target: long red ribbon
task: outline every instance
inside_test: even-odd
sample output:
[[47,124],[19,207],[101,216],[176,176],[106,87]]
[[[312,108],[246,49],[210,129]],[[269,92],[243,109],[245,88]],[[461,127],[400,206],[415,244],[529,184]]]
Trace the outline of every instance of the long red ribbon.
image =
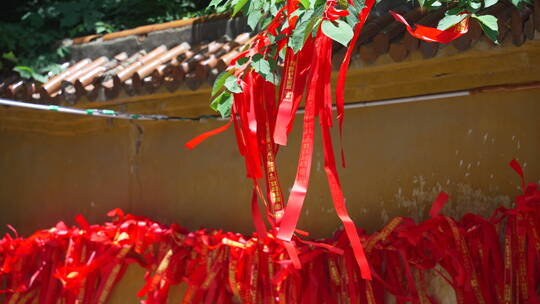
[[330,133],[330,128],[332,124],[332,103],[330,79],[332,66],[331,65],[332,51],[331,40],[327,37],[323,37],[323,42],[320,48],[324,53],[320,57],[321,61],[322,93],[323,96],[320,108],[320,123],[322,131],[323,143],[323,147],[325,158],[325,170],[335,210],[343,224],[348,238],[350,242],[356,260],[360,268],[362,278],[369,280],[372,278],[370,268],[359,237],[356,226],[349,215],[345,205],[344,198],[336,167],[332,141]]
[[[311,169],[312,157],[314,146],[314,122],[316,102],[316,92],[319,79],[319,75],[315,72],[312,76],[305,108],[304,120],[304,124],[299,161],[295,181],[288,199],[284,215],[281,222],[277,236],[280,240],[290,241],[294,233],[300,214],[304,200],[306,195],[309,182],[309,177]],[[318,56],[313,56],[313,71],[317,72],[320,61]],[[321,35],[317,40],[319,43]],[[320,51],[320,47],[316,48]]]
[[339,218],[342,221],[353,250],[355,258],[360,268],[362,278],[369,280],[372,279],[370,268],[358,235],[357,229],[346,208],[342,191],[337,174],[333,152],[331,152],[332,146],[330,134],[328,128],[323,128],[323,141],[325,149],[329,153],[325,153],[325,171],[327,175],[329,185],[335,208]]
[[294,99],[294,92],[297,70],[297,60],[298,56],[294,54],[292,50],[288,48],[287,51],[285,66],[283,75],[284,79],[281,90],[280,96],[280,100],[273,137],[275,143],[281,145],[287,145],[287,130],[288,124],[294,114],[292,111]]
[[355,28],[354,35],[349,44],[349,46],[339,70],[337,82],[336,87],[336,108],[338,113],[337,118],[339,122],[339,127],[342,163],[342,166],[345,167],[345,160],[342,141],[343,133],[344,103],[344,91],[347,74],[348,69],[352,55],[354,49],[360,33],[362,28],[366,21],[372,8],[375,3],[375,0],[367,0],[366,5],[361,11],[359,15],[359,21]]

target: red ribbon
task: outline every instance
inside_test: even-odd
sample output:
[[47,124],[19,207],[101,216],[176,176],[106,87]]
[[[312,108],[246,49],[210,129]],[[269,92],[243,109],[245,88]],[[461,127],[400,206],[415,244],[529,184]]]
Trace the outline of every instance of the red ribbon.
[[441,191],[435,200],[432,204],[431,208],[429,212],[431,217],[434,218],[438,215],[440,211],[443,207],[444,205],[447,201],[449,197],[447,193]]
[[394,17],[396,21],[401,23],[405,25],[409,33],[413,36],[419,39],[431,42],[448,43],[462,36],[468,32],[469,20],[468,16],[457,24],[445,30],[440,30],[436,28],[428,27],[416,24],[414,31],[405,19],[404,17],[397,13],[390,11],[390,14]]
[[[319,79],[319,75],[315,72],[312,75],[305,108],[303,133],[301,143],[300,154],[295,181],[288,199],[284,215],[281,221],[277,237],[282,240],[287,241],[291,240],[296,227],[307,191],[309,181],[309,177],[311,169],[312,157],[314,146],[314,122],[316,106],[316,92]],[[320,54],[313,57],[313,71],[317,71],[321,59]],[[316,48],[320,53],[321,46],[320,44],[322,35],[318,35],[316,43]]]
[[285,80],[283,81],[280,96],[280,101],[276,121],[276,125],[273,136],[274,142],[280,145],[287,145],[287,128],[289,122],[295,114],[293,112],[294,92],[295,82],[297,78],[298,65],[297,55],[294,54],[292,50],[288,48],[285,63],[284,72],[283,76]]
[[228,123],[220,127],[210,131],[204,133],[199,135],[191,140],[185,144],[185,147],[191,150],[192,149],[194,148],[209,137],[216,135],[223,132],[228,129],[232,121],[231,119]]
[[251,204],[253,221],[259,238],[266,238],[267,236],[267,230],[262,217],[259,206],[258,205],[257,194],[257,190],[254,188],[253,190]]
[[338,115],[337,116],[339,123],[340,142],[341,150],[342,166],[345,167],[345,160],[342,141],[344,112],[344,91],[348,68],[349,66],[353,50],[355,49],[358,38],[362,28],[366,21],[372,8],[375,3],[375,0],[367,0],[366,5],[361,11],[359,15],[359,21],[355,28],[353,37],[350,42],[346,53],[340,68],[338,75],[336,87],[336,107]]
[[520,177],[522,186],[522,190],[525,191],[526,187],[525,188],[525,183],[524,174],[521,166],[517,160],[516,159],[512,159],[512,160],[509,164],[509,165]]

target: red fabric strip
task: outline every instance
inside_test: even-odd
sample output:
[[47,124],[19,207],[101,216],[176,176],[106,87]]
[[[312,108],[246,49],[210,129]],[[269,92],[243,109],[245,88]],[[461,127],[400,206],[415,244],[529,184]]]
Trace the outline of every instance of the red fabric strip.
[[185,147],[191,150],[192,149],[194,148],[209,137],[212,136],[216,135],[223,132],[228,129],[230,125],[232,120],[231,119],[228,123],[223,126],[220,127],[210,131],[204,133],[199,135],[185,144]]
[[512,159],[512,160],[509,164],[510,167],[519,175],[521,179],[522,186],[523,192],[526,189],[525,184],[524,174],[521,166],[517,160],[516,159]]
[[329,131],[327,127],[323,127],[323,143],[325,147],[325,171],[327,175],[328,181],[336,212],[341,221],[342,221],[353,250],[355,258],[360,268],[362,278],[370,280],[372,279],[370,268],[361,243],[358,234],[356,226],[350,217],[346,208],[340,184],[338,179],[333,152],[331,146],[331,139]]
[[[313,70],[312,77],[305,108],[304,123],[300,154],[295,181],[287,202],[285,212],[278,231],[277,238],[286,241],[290,241],[296,228],[304,200],[306,195],[309,182],[314,144],[314,122],[316,101],[315,98],[319,76],[317,72],[320,61],[319,56],[313,56]],[[319,35],[318,40],[319,41],[323,35]]]
[[291,259],[293,265],[296,269],[300,269],[301,268],[301,264],[300,260],[298,256],[298,253],[293,243],[289,241],[283,241],[282,243],[286,250],[288,254]]
[[449,197],[449,195],[448,194],[444,192],[440,192],[439,194],[432,204],[430,211],[430,216],[433,218],[437,217],[440,211],[443,207],[444,205],[447,201]]
[[339,70],[337,82],[336,87],[336,98],[337,118],[339,122],[340,138],[341,153],[342,161],[342,166],[345,167],[345,159],[343,150],[342,139],[343,122],[344,114],[344,91],[347,73],[353,50],[355,49],[356,43],[362,28],[372,8],[375,3],[375,0],[367,0],[366,5],[361,11],[359,17],[359,21],[356,25],[354,35],[350,43],[342,63]]
[[284,80],[282,83],[282,89],[280,95],[280,100],[273,137],[275,143],[281,145],[287,145],[287,130],[289,122],[294,114],[292,112],[294,97],[294,87],[297,71],[297,55],[294,54],[292,50],[288,48],[287,53],[284,71]]
[[390,12],[397,22],[404,24],[411,35],[419,39],[431,42],[448,43],[462,36],[468,32],[469,16],[459,23],[443,31],[436,28],[428,27],[420,25],[415,25],[415,29],[413,30],[404,17],[397,13],[390,11]]
[[[266,238],[267,234],[267,230],[261,214],[260,209],[258,204],[257,193],[257,189],[258,185],[254,184],[254,189],[253,189],[251,202],[252,214],[253,221],[259,238],[262,239]],[[255,179],[253,183],[256,183]]]
[[324,52],[320,59],[323,60],[321,70],[322,78],[323,96],[320,122],[323,138],[323,146],[325,158],[325,169],[331,194],[336,212],[343,223],[348,238],[351,244],[355,258],[360,268],[362,278],[371,280],[371,271],[361,243],[358,234],[357,229],[346,208],[342,191],[335,163],[335,159],[331,137],[329,129],[331,125],[332,109],[331,105],[332,101],[330,93],[330,86],[331,64],[332,51],[331,40],[325,36],[320,48]]

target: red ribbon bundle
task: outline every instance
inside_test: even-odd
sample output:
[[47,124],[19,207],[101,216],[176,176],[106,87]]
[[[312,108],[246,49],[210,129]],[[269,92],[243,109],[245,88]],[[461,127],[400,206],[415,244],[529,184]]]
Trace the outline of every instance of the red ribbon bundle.
[[[265,203],[267,219],[270,225],[269,233],[282,241],[295,267],[300,268],[301,264],[298,258],[298,242],[292,241],[308,189],[314,145],[315,119],[319,116],[319,123],[322,130],[325,158],[325,169],[335,209],[342,222],[354,253],[354,257],[360,268],[362,278],[371,280],[371,272],[354,223],[348,214],[337,172],[332,142],[329,130],[332,126],[332,98],[330,81],[332,70],[332,40],[319,29],[314,38],[309,35],[302,49],[295,54],[286,44],[287,40],[279,46],[278,52],[285,47],[286,53],[283,77],[277,97],[274,85],[264,80],[260,75],[249,69],[249,62],[240,67],[233,66],[238,61],[234,59],[230,69],[234,68],[234,75],[241,76],[239,82],[244,91],[235,94],[230,118],[234,123],[238,147],[245,160],[248,178],[252,178],[254,186],[252,204],[254,222],[259,235],[266,235],[266,227],[258,208],[257,196]],[[276,168],[275,158],[279,145],[286,145],[288,136],[294,122],[295,114],[305,95],[305,110],[301,148],[295,181],[285,206]],[[256,37],[250,49],[241,54],[238,58],[262,54],[268,57],[269,44],[268,33],[276,34],[275,30],[287,21],[288,27],[281,32],[290,34],[296,23],[296,18],[292,14],[299,4],[297,0],[289,0],[266,30]],[[354,36],[342,66],[338,83],[337,107],[341,134],[343,114],[343,91],[346,72],[352,51],[359,33],[375,1],[370,0],[360,13]],[[336,9],[337,1],[329,0],[326,5],[324,20],[333,21],[350,13],[348,11]],[[226,127],[205,133],[185,145],[190,149],[209,136],[223,131]],[[266,188],[266,195],[262,194],[259,182],[264,177]]]
[[[332,41],[319,29],[314,38],[309,35],[302,49],[295,54],[287,45],[287,38],[280,41],[277,53],[286,48],[283,76],[278,96],[275,93],[275,87],[249,68],[249,60],[254,54],[269,56],[270,34],[276,36],[278,28],[287,23],[288,27],[282,30],[282,34],[291,35],[298,17],[293,15],[299,4],[297,0],[288,0],[286,5],[277,14],[266,30],[255,37],[250,48],[239,55],[231,64],[229,71],[239,78],[239,84],[243,89],[241,93],[234,94],[234,101],[231,112],[231,119],[234,123],[238,147],[241,154],[245,159],[248,177],[253,180],[252,212],[256,230],[260,236],[267,234],[267,229],[258,205],[258,197],[264,202],[271,235],[282,241],[295,267],[300,268],[296,244],[293,238],[308,188],[314,145],[315,118],[319,116],[319,122],[322,132],[325,161],[325,170],[336,212],[343,223],[363,279],[371,280],[372,275],[354,223],[348,214],[336,167],[332,141],[329,130],[332,126],[332,101],[330,80],[332,71]],[[286,145],[288,135],[293,125],[296,111],[305,95],[305,111],[300,153],[295,181],[286,204],[285,205],[276,169],[275,160],[279,145]],[[344,110],[344,90],[347,71],[351,56],[360,32],[375,2],[374,0],[368,0],[360,12],[354,34],[344,58],[338,76],[336,91],[336,104],[340,133],[340,143],[342,138]],[[468,29],[468,18],[447,30],[443,31],[418,25],[414,31],[402,16],[391,11],[396,20],[406,25],[410,34],[422,40],[446,43],[466,33]],[[327,22],[332,22],[349,14],[347,10],[336,9],[337,1],[327,0],[323,19]],[[190,150],[209,136],[217,134],[228,128],[231,123],[201,135],[186,144]],[[267,195],[263,195],[259,181],[264,176]],[[241,57],[249,59],[239,68],[237,62]],[[342,147],[341,151],[342,165],[346,166]]]
[[[116,219],[103,225],[91,225],[81,216],[75,217],[79,227],[67,227],[62,221],[52,229],[39,231],[27,238],[7,235],[0,241],[0,286],[8,304],[29,303],[49,304],[56,303],[75,303],[84,304],[105,303],[130,264],[137,264],[148,270],[138,294],[143,303],[167,303],[170,287],[184,282],[188,287],[181,303],[233,303],[235,298],[247,303],[384,303],[386,294],[392,294],[399,303],[437,303],[434,296],[427,291],[430,278],[436,276],[446,281],[454,290],[458,303],[540,303],[536,290],[540,287],[540,191],[537,184],[524,184],[524,193],[515,199],[516,205],[513,209],[500,208],[488,219],[468,213],[460,221],[438,214],[448,196],[442,193],[435,201],[430,213],[432,218],[419,224],[408,218],[395,218],[382,230],[369,236],[358,230],[375,280],[360,280],[360,273],[346,234],[338,231],[332,239],[312,242],[293,237],[302,269],[296,269],[288,255],[287,243],[268,233],[263,239],[256,235],[250,238],[237,234],[207,229],[190,233],[176,225],[168,227],[141,217],[125,215],[118,208],[108,214]],[[522,170],[514,160],[511,164],[523,178]]]

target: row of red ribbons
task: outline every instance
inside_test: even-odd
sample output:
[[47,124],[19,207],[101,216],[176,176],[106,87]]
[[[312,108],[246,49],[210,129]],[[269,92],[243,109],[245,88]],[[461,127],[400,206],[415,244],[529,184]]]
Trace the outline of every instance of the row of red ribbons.
[[[363,280],[346,233],[338,231],[333,238],[315,241],[292,238],[302,268],[295,268],[284,243],[270,233],[263,237],[256,233],[251,237],[209,229],[189,232],[176,225],[166,226],[116,209],[108,213],[114,220],[103,225],[91,225],[81,216],[76,217],[77,226],[69,227],[61,222],[51,229],[39,231],[26,238],[8,234],[0,241],[0,284],[6,304],[40,303],[90,304],[105,303],[128,267],[140,266],[147,270],[138,293],[142,303],[167,303],[171,286],[183,283],[188,286],[183,298],[168,302],[195,303],[260,303],[265,304],[294,303],[384,303],[388,295],[393,295],[398,303],[437,303],[435,295],[431,294],[428,287],[436,276],[454,290],[457,303],[540,303],[537,291],[540,285],[540,191],[537,184],[523,184],[523,194],[516,197],[514,209],[499,208],[489,219],[469,213],[459,220],[439,214],[448,196],[441,192],[430,210],[431,218],[419,224],[408,218],[394,218],[384,229],[371,235],[357,231],[368,260],[373,280]],[[514,161],[510,164],[523,177],[521,167]]]

